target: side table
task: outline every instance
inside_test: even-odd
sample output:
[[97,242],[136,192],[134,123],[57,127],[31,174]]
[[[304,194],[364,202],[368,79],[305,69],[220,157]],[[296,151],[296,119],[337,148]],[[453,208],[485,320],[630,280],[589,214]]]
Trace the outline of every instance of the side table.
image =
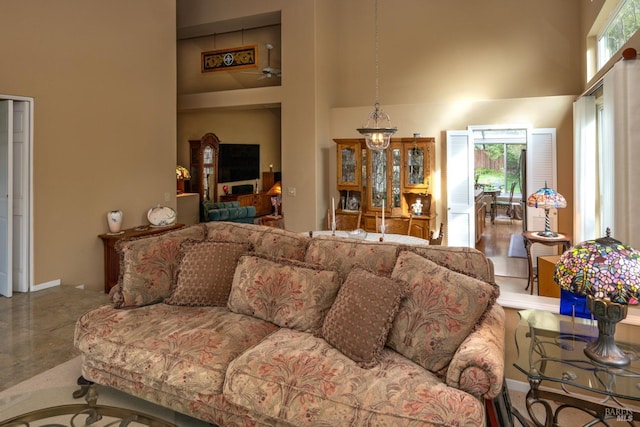
[[129,229],[123,230],[118,234],[113,234],[107,233],[97,236],[102,239],[104,247],[104,279],[105,293],[109,293],[112,287],[116,285],[119,279],[120,267],[120,262],[118,254],[115,248],[116,243],[121,240],[130,238],[146,236],[180,228],[185,224],[175,224],[169,226],[161,227],[141,226]]
[[539,231],[526,231],[522,233],[528,260],[528,281],[525,290],[530,289],[531,296],[533,293],[535,275],[534,273],[531,252],[531,246],[535,243],[537,243],[549,246],[554,246],[561,245],[564,252],[571,247],[571,237],[559,233],[557,237],[543,237],[538,235]]
[[514,366],[526,376],[530,386],[526,399],[527,411],[535,426],[611,425],[608,420],[615,420],[633,425],[640,420],[638,405],[640,401],[640,391],[637,385],[640,374],[640,346],[636,343],[616,341],[620,348],[631,356],[631,364],[623,368],[613,367],[598,363],[588,358],[583,351],[586,346],[598,336],[597,326],[589,319],[576,318],[539,310],[523,310],[518,312],[520,319],[515,332],[515,341],[518,354]]

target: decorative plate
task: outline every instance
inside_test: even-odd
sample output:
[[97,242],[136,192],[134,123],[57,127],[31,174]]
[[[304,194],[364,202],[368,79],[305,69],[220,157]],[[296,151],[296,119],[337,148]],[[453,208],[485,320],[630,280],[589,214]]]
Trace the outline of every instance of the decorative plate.
[[157,206],[148,210],[147,217],[152,226],[167,226],[175,224],[176,220],[176,212],[172,208],[164,206],[157,205]]

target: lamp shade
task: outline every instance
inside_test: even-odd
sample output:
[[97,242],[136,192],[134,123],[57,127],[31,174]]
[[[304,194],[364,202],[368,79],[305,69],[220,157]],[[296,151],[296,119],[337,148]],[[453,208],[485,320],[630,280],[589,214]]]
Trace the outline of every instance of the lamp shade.
[[271,187],[267,193],[267,195],[273,196],[282,194],[282,189],[280,180]]
[[640,285],[640,252],[610,237],[608,228],[606,237],[582,242],[565,251],[556,265],[554,273],[554,280],[562,288],[571,292],[607,300],[621,304],[638,304]]
[[189,172],[185,167],[178,165],[176,167],[176,176],[177,180],[190,180],[191,176]]
[[545,184],[545,187],[541,188],[537,191],[529,196],[527,200],[527,205],[531,207],[547,209],[558,208],[564,208],[568,205],[565,199],[561,194],[550,188]]

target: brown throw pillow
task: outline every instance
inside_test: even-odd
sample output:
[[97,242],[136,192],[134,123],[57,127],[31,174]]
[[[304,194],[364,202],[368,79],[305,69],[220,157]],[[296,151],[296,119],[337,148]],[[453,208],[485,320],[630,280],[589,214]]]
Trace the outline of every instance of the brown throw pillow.
[[176,285],[170,297],[164,302],[171,305],[200,306],[226,306],[227,304],[235,270],[240,256],[251,249],[251,243],[246,243],[203,241],[184,241],[181,246],[181,256]]
[[330,344],[364,368],[369,368],[377,364],[393,321],[407,288],[404,282],[373,274],[359,267],[354,267],[348,275],[324,321],[322,332],[324,339]]

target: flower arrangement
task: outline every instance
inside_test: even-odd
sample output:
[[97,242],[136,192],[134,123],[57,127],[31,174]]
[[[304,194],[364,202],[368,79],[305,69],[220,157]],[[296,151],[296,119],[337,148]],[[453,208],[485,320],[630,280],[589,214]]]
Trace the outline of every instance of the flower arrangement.
[[188,170],[182,166],[178,165],[176,167],[176,176],[177,180],[190,180],[191,176]]

